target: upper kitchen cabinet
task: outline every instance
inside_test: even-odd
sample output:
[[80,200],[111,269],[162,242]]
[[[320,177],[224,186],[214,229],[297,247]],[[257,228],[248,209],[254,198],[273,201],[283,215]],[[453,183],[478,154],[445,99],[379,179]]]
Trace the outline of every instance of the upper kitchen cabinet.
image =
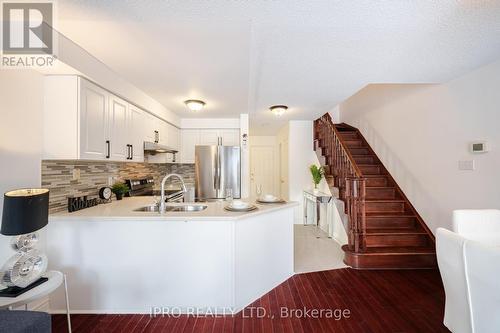
[[195,146],[199,144],[200,140],[200,131],[196,129],[181,129],[181,159],[182,163],[195,163]]
[[[69,147],[64,147],[70,153],[72,158],[95,159],[106,159],[109,155],[110,143],[107,139],[108,135],[109,119],[109,95],[105,90],[86,81],[81,80],[80,91],[79,97],[80,103],[79,107],[80,111],[80,154]],[[54,118],[52,123],[46,124],[53,130],[45,132],[46,141],[52,139],[57,139],[60,130],[66,132],[67,136],[76,139],[77,133],[69,133],[77,129],[74,125],[67,127],[68,123],[63,122],[59,122]],[[77,92],[76,99],[72,101],[73,94],[71,94],[70,100],[65,101],[65,95],[61,94],[59,102],[72,105],[78,109],[78,104],[72,104],[79,99]],[[45,111],[45,113],[56,113],[60,114],[66,110],[55,107]],[[52,154],[46,158],[57,158],[57,150],[51,149]],[[48,80],[51,85],[58,85],[54,77],[49,77]],[[77,113],[68,108],[66,113],[74,113],[75,119],[78,123]],[[48,98],[54,97],[46,94],[46,103]],[[77,81],[70,80],[72,84],[77,84]],[[67,76],[61,81],[68,81]],[[64,145],[63,139],[59,142]],[[77,91],[77,87],[73,87]]]
[[158,129],[158,118],[150,114],[145,114],[144,117],[144,121],[143,136],[145,141],[152,142],[158,142],[159,138]]
[[78,76],[46,76],[45,80],[44,107],[44,126],[43,159],[77,159],[123,161],[144,161],[143,143],[145,139],[145,120],[146,112],[96,85]]
[[240,144],[240,130],[238,129],[224,129],[219,131],[219,137],[220,135],[222,145],[227,146],[239,146]]
[[106,137],[109,142],[110,159],[117,161],[131,160],[130,142],[132,141],[130,132],[129,131],[129,108],[127,102],[115,96],[110,95],[109,122],[109,135]]
[[[176,127],[170,124],[167,124],[167,146],[173,148],[178,151],[182,150],[181,149],[181,147],[180,140],[181,142],[180,134],[180,130]],[[179,153],[175,154],[167,154],[167,162],[173,163],[174,162],[180,162],[180,158]]]
[[219,130],[215,129],[201,129],[203,130],[199,130],[199,142],[196,144],[203,145],[216,145],[220,144],[220,139]]
[[239,146],[239,133],[240,133],[239,129],[199,129],[199,143],[197,144],[204,145],[219,145],[217,144],[228,146]]
[[226,146],[240,146],[239,138],[240,130],[238,129],[181,129],[181,159],[182,163],[194,163],[195,157],[195,145],[216,145],[218,144]]
[[128,131],[131,135],[130,140],[130,148],[131,150],[130,155],[132,161],[144,161],[144,140],[145,142],[144,132],[146,120],[146,115],[150,115],[149,114],[138,108],[132,105],[129,106]]

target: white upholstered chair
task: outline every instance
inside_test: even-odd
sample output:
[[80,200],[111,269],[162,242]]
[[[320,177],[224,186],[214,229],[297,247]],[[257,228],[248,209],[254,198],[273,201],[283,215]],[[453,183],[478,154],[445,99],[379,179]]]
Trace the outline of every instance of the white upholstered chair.
[[472,329],[472,333],[500,333],[500,247],[486,245],[480,242],[467,240],[464,245],[464,250],[465,266],[469,295]]
[[465,271],[465,266],[463,253],[463,249],[466,239],[455,233],[443,228],[438,228],[436,235],[436,251],[438,264],[444,287],[446,296],[445,304],[444,325],[454,333],[468,333],[472,332],[472,325],[471,321],[467,282]]
[[475,240],[485,244],[496,246],[500,245],[500,210],[492,209],[484,209],[482,210],[455,210],[453,213],[453,231],[470,240]]

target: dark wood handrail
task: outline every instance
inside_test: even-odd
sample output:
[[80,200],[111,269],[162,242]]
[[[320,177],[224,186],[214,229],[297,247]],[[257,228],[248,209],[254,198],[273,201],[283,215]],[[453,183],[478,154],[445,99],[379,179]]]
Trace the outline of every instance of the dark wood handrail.
[[362,177],[362,173],[359,168],[355,162],[353,157],[349,150],[346,149],[346,146],[344,140],[341,135],[340,135],[338,130],[333,123],[332,119],[328,113],[327,113],[321,117],[319,121],[324,121],[325,125],[329,127],[335,134],[335,135],[340,142],[341,143],[341,147],[345,155],[347,156],[350,163],[355,172],[355,176],[360,177]]
[[358,252],[363,252],[366,248],[366,224],[365,201],[365,180],[351,153],[347,148],[345,143],[339,131],[333,123],[329,114],[325,114],[315,122],[315,135],[319,135],[319,139],[325,140],[326,158],[330,160],[326,163],[330,166],[329,173],[333,175],[335,184],[339,189],[339,198],[345,202],[346,212],[348,216],[348,246],[351,251]]

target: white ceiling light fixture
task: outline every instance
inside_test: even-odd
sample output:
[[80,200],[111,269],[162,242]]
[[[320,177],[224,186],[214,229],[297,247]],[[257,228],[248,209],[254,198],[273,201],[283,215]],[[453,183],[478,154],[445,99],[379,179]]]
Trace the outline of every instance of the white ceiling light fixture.
[[274,113],[276,116],[280,116],[284,114],[288,108],[287,106],[283,105],[275,105],[270,107],[270,111]]
[[187,107],[192,111],[196,112],[202,110],[206,103],[200,100],[189,99],[191,100],[187,100],[184,102]]

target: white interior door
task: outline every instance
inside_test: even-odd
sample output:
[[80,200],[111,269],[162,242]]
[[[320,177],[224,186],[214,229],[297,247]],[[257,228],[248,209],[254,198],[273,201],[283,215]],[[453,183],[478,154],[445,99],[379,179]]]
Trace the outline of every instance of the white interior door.
[[257,187],[261,185],[263,194],[269,194],[278,195],[275,184],[276,183],[274,146],[252,146],[250,149],[250,158],[251,162],[250,171],[251,189],[250,193],[252,197],[257,197]]

